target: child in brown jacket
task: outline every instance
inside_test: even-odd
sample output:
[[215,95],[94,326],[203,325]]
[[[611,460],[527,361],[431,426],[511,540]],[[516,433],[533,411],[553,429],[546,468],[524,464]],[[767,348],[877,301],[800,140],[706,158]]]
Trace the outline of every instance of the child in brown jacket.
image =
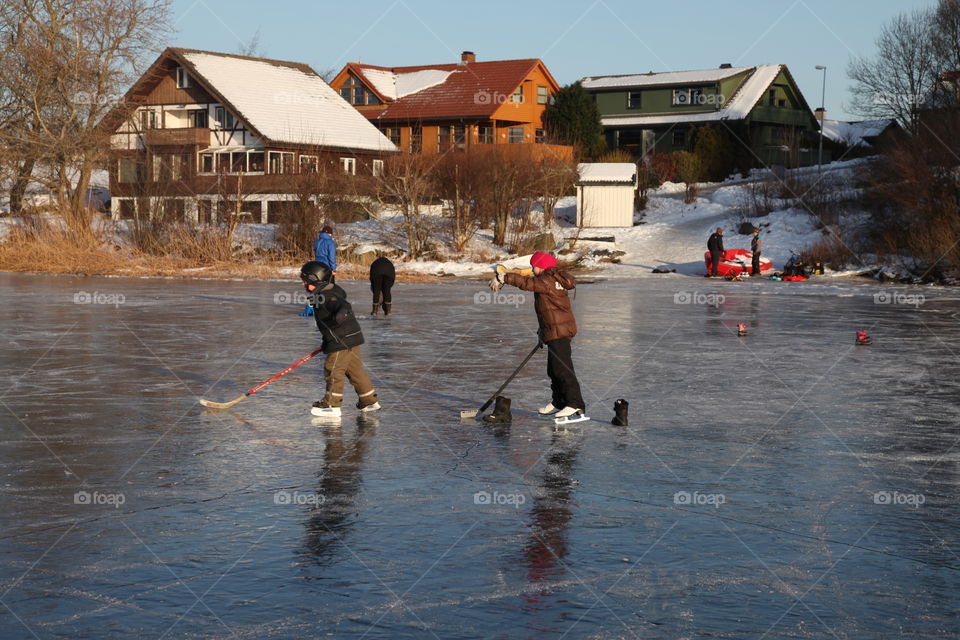
[[585,406],[572,361],[571,341],[578,331],[567,291],[575,288],[576,282],[572,276],[556,267],[557,261],[552,255],[538,251],[533,254],[530,261],[534,276],[528,276],[512,273],[498,273],[490,283],[490,288],[497,292],[504,283],[535,294],[535,308],[539,325],[539,336],[548,348],[547,372],[551,381],[552,401],[538,411],[541,415],[569,419],[575,414],[584,415]]

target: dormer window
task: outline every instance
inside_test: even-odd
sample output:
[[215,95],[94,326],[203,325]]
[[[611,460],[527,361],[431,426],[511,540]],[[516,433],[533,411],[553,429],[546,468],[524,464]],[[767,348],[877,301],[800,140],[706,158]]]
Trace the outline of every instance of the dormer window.
[[511,96],[511,102],[516,103],[523,103],[524,99],[523,92],[523,88],[521,84]]
[[233,130],[235,126],[233,115],[222,106],[218,106],[215,111],[216,115],[216,119],[221,129],[228,130]]
[[365,88],[358,78],[350,73],[339,91],[342,98],[354,106],[375,105],[382,104],[375,94]]
[[627,93],[627,108],[632,109],[637,109],[642,107],[641,91],[632,91]]
[[691,104],[690,99],[691,97],[689,89],[684,89],[680,90],[673,90],[672,106],[687,106]]
[[192,78],[183,67],[176,67],[176,87],[184,89],[193,87],[193,82]]

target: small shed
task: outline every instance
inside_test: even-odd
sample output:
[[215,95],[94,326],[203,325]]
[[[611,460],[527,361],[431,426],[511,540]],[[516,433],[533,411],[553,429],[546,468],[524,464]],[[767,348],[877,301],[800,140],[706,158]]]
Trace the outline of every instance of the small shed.
[[580,163],[578,167],[577,198],[577,225],[585,227],[633,227],[633,220],[635,194],[637,187],[637,166],[632,163]]

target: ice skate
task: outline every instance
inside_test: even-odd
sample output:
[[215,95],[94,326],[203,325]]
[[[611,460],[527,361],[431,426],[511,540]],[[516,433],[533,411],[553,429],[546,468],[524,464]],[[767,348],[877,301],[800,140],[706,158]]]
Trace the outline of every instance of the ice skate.
[[554,406],[552,403],[548,403],[547,405],[543,407],[538,409],[538,414],[541,416],[550,416],[556,414],[559,410],[559,408]]
[[341,407],[333,407],[322,401],[318,401],[312,404],[311,414],[318,417],[324,417],[337,418],[341,417]]
[[365,405],[358,402],[356,407],[362,412],[374,412],[380,410],[382,407],[378,401],[371,404]]
[[555,424],[560,425],[564,425],[589,420],[589,419],[584,413],[582,409],[567,406],[555,414]]

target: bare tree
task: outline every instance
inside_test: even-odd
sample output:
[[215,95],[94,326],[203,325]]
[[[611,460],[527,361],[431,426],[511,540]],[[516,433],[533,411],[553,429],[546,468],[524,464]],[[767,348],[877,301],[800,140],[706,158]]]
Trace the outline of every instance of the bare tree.
[[874,118],[894,118],[911,131],[915,131],[918,121],[917,105],[933,88],[939,71],[931,36],[934,23],[934,13],[924,9],[899,14],[883,27],[875,42],[877,50],[874,56],[855,58],[850,61],[847,72],[854,84],[851,88],[853,99],[851,110],[865,117]]
[[89,218],[85,213],[85,200],[92,172],[106,160],[111,134],[98,126],[144,65],[147,57],[170,32],[170,0],[22,0],[0,4],[0,32],[4,37],[0,53],[0,83],[4,97],[0,99],[16,125],[0,129],[0,149],[14,150],[21,158],[11,193],[11,204],[18,208],[28,182],[37,181],[57,200],[67,222],[79,230],[89,229]]
[[371,190],[374,198],[381,208],[396,208],[402,216],[402,226],[407,241],[409,257],[414,260],[427,250],[429,243],[429,230],[424,224],[422,208],[433,195],[433,171],[436,161],[428,156],[405,153],[386,159],[382,172],[374,178]]

